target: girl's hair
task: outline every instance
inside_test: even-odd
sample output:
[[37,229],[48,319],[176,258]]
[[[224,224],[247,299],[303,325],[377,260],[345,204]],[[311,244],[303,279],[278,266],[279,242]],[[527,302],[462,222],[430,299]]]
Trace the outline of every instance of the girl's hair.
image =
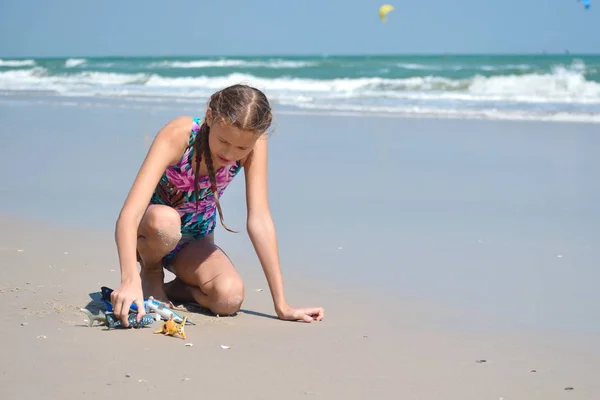
[[[271,107],[265,94],[256,88],[241,84],[237,84],[225,88],[213,94],[210,98],[208,106],[211,110],[213,119],[212,123],[219,121],[245,131],[249,131],[259,134],[265,133],[270,126],[272,121]],[[210,187],[214,197],[221,224],[225,229],[231,232],[237,232],[227,227],[223,219],[223,214],[219,199],[217,183],[209,143],[210,128],[204,119],[193,145],[196,162],[194,187],[196,199],[196,212],[198,208],[199,200],[198,190],[199,168],[203,156],[208,170],[211,185]]]

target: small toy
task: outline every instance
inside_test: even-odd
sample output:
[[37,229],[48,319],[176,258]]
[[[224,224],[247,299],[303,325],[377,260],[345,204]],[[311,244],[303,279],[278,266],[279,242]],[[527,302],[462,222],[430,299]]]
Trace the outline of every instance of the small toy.
[[[113,291],[114,290],[107,287],[103,286],[101,288],[101,298],[104,303],[105,303],[108,312],[112,312],[113,310],[112,304],[111,301],[111,295]],[[130,310],[136,312],[138,311],[137,304],[133,302],[130,306]],[[144,300],[144,306],[147,311],[147,309],[146,304],[147,300]]]
[[80,308],[80,312],[81,311],[87,314],[88,318],[88,327],[92,327],[95,321],[98,321],[100,323],[107,324],[107,319],[105,315],[101,310],[98,315],[94,315],[90,310],[84,308]]
[[[91,311],[82,308],[81,311],[86,313],[88,317],[89,321],[88,326],[93,326],[94,322],[97,321],[106,325],[108,329],[125,328],[122,324],[122,321],[115,316],[114,313],[110,312],[104,313],[100,310],[98,315],[91,314]],[[145,315],[138,323],[137,318],[137,313],[129,313],[128,318],[129,328],[141,328],[145,326],[150,325],[154,322],[153,316]]]
[[185,340],[186,336],[184,331],[185,323],[187,319],[187,316],[183,318],[182,322],[180,323],[175,322],[174,318],[172,315],[169,320],[165,321],[160,329],[153,333],[162,333],[165,335],[176,337],[178,334],[181,338]]
[[[137,313],[129,313],[128,318],[129,328],[136,328],[134,329],[142,328],[148,325],[150,325],[154,322],[154,318],[149,315],[144,315],[138,323],[137,318]],[[114,313],[107,313],[106,316],[108,323],[109,330],[114,328],[123,327],[122,321],[115,316]]]
[[[168,307],[165,303],[157,300],[152,296],[151,296],[143,301],[146,313],[154,312],[164,320],[169,320],[173,316],[175,322],[179,323],[183,321],[183,317],[173,310]],[[102,285],[101,292],[102,300],[105,304],[109,312],[113,311],[111,300],[111,294],[114,290]],[[130,310],[137,312],[137,305],[133,302],[130,307]],[[193,321],[187,320],[187,324],[196,325]]]
[[178,323],[186,323],[186,322],[191,325],[197,325],[191,321],[187,320],[187,317],[183,317],[170,308],[163,302],[161,302],[153,298],[151,295],[145,302],[147,312],[154,312],[159,315],[165,320],[167,321],[171,319]]

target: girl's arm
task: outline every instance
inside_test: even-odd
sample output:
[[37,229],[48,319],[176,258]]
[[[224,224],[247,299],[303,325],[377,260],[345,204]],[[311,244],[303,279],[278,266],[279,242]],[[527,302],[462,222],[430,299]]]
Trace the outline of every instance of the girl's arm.
[[324,312],[322,308],[311,308],[297,309],[289,306],[284,295],[283,281],[280,266],[275,228],[269,208],[267,182],[267,137],[261,137],[257,141],[252,152],[244,162],[246,185],[247,219],[247,229],[251,240],[263,269],[273,298],[275,309],[279,318],[290,320],[302,320],[310,323],[313,319],[322,320]]
[[[131,302],[136,302],[139,310],[142,310],[140,318],[143,314],[143,300],[141,282],[137,268],[136,250],[137,246],[137,233],[140,222],[144,214],[157,183],[167,167],[175,163],[184,151],[192,125],[192,119],[188,117],[178,117],[163,127],[156,136],[141,166],[123,205],[116,223],[115,236],[121,271],[121,284],[113,293],[113,303],[115,315],[126,319]],[[124,321],[125,326],[128,322]]]

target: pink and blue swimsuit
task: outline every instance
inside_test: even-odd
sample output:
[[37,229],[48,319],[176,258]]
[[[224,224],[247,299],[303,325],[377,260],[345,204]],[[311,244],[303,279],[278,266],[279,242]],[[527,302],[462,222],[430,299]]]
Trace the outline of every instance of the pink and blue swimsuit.
[[[198,209],[196,213],[196,196],[194,188],[194,172],[192,166],[192,162],[194,154],[194,144],[202,122],[200,118],[194,118],[192,126],[190,140],[182,157],[176,165],[169,166],[161,178],[151,198],[150,204],[160,204],[174,208],[179,214],[181,218],[181,228],[182,238],[175,248],[163,258],[164,266],[168,264],[176,253],[186,244],[195,239],[199,239],[212,233],[216,225],[216,205],[214,197],[210,188],[211,184],[208,176],[198,176]],[[218,192],[220,198],[229,184],[241,169],[241,162],[237,161],[233,164],[224,166],[215,172]]]

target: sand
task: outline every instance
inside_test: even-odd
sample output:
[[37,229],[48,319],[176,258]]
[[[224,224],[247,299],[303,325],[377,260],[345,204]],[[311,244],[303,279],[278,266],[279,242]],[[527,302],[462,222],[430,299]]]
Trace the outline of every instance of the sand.
[[600,392],[598,335],[569,333],[545,334],[518,332],[473,332],[444,328],[443,320],[453,318],[442,310],[388,303],[385,299],[364,299],[367,293],[312,285],[301,281],[286,282],[292,297],[325,306],[327,315],[322,322],[309,324],[279,321],[274,316],[268,291],[256,291],[266,287],[258,270],[244,273],[247,282],[246,299],[241,312],[233,317],[218,317],[195,312],[181,311],[198,325],[186,327],[187,340],[154,334],[160,323],[138,330],[108,330],[100,326],[88,327],[79,308],[99,306],[94,300],[101,285],[114,286],[118,283],[118,268],[109,234],[67,230],[3,218],[1,235],[0,309],[4,319],[0,332],[4,343],[0,360],[1,398],[48,399],[66,399],[141,396],[148,398],[182,397],[272,399],[280,398],[389,399],[594,399]]
[[[279,235],[287,300],[294,306],[323,306],[327,314],[322,322],[309,324],[276,320],[265,279],[244,231],[243,179],[237,179],[223,199],[226,222],[243,233],[233,235],[217,230],[217,241],[231,256],[246,284],[246,299],[238,315],[223,318],[199,312],[197,308],[182,311],[198,325],[186,327],[187,340],[152,334],[159,324],[139,330],[107,330],[100,326],[88,327],[80,307],[98,307],[97,297],[101,286],[117,287],[120,279],[112,229],[118,210],[145,149],[144,135],[177,110],[174,106],[149,111],[113,106],[78,107],[51,102],[0,103],[0,166],[6,173],[0,200],[0,308],[4,320],[0,327],[0,398],[59,399],[141,397],[145,398],[352,399],[600,399],[600,330],[598,282],[598,193],[597,126],[577,124],[280,116],[272,144],[270,200]],[[24,130],[20,122],[32,114],[45,122],[44,131]]]

